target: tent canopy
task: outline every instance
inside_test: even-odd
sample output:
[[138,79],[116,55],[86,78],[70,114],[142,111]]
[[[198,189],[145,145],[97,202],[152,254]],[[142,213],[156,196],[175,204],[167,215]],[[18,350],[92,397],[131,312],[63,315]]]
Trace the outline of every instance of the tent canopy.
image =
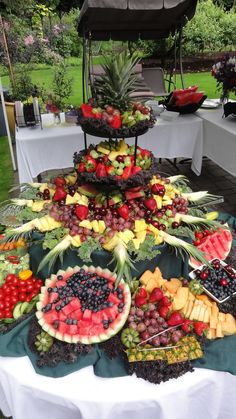
[[81,0],[81,10],[78,28],[79,35],[84,35],[87,39],[90,35],[93,40],[119,40],[158,39],[167,37],[172,33],[179,29],[186,23],[187,19],[191,19],[194,16],[197,3],[197,0],[103,0]]

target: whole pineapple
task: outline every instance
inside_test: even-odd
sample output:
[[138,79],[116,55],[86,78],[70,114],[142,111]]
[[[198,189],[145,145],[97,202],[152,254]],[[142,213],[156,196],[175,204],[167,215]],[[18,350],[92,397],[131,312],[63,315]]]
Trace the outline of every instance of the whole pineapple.
[[131,99],[128,95],[134,91],[134,85],[137,80],[137,78],[134,72],[134,67],[138,61],[137,54],[130,57],[127,51],[125,51],[114,57],[105,58],[105,62],[102,66],[104,73],[96,81],[94,87],[95,91],[94,92],[96,98],[100,106],[110,105],[122,112],[124,112],[130,108]]

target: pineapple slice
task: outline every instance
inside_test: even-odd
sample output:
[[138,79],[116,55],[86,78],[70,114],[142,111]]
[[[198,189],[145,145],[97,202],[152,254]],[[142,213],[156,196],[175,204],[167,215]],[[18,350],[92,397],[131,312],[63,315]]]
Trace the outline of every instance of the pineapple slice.
[[146,237],[146,231],[140,231],[136,233],[136,238],[139,239],[140,243],[143,243]]
[[97,220],[93,220],[92,222],[91,220],[91,224],[93,229],[95,233],[99,233],[99,225]]
[[145,221],[146,220],[140,219],[142,220],[135,220],[135,226],[134,231],[137,233],[141,231],[145,231],[144,230],[146,231],[148,226],[147,225]]
[[106,226],[104,221],[103,220],[99,220],[98,223],[98,227],[100,235],[101,234],[106,230]]
[[39,219],[35,219],[35,228],[36,228],[41,232],[51,231],[57,228],[61,227],[61,223],[54,220],[55,219],[49,216],[46,216]]
[[161,196],[155,195],[153,195],[153,197],[155,200],[157,204],[157,208],[160,209],[162,208],[162,201],[163,201]]
[[77,235],[71,238],[71,245],[75,247],[79,247],[81,244],[81,240],[79,235]]
[[87,220],[84,220],[80,222],[79,226],[85,228],[90,229],[88,230],[92,230],[93,226],[92,228],[92,224],[91,222]]
[[136,238],[133,238],[132,241],[136,250],[138,250],[140,246],[141,242],[140,239]]
[[[31,206],[31,210],[34,212],[41,212],[43,209],[44,205],[51,202],[50,200],[45,200],[41,201],[34,201]],[[28,204],[27,206],[29,206]]]

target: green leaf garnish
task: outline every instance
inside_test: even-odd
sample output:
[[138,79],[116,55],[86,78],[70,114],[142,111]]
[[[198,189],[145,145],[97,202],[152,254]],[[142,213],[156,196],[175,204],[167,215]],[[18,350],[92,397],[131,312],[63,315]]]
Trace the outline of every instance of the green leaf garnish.
[[78,255],[85,263],[92,262],[91,256],[92,252],[97,251],[95,250],[99,251],[103,249],[102,248],[98,240],[91,237],[87,237],[87,240],[81,244],[81,245],[78,250]]

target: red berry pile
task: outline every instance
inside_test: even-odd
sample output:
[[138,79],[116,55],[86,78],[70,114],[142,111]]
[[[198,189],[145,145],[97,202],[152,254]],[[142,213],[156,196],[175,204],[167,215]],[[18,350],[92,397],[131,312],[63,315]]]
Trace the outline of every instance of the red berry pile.
[[5,279],[5,283],[0,287],[0,319],[7,318],[13,318],[13,312],[14,308],[18,302],[31,302],[32,298],[38,294],[43,283],[42,279],[37,279],[32,276],[32,277],[26,280],[21,280],[17,275],[13,274],[8,274]]

